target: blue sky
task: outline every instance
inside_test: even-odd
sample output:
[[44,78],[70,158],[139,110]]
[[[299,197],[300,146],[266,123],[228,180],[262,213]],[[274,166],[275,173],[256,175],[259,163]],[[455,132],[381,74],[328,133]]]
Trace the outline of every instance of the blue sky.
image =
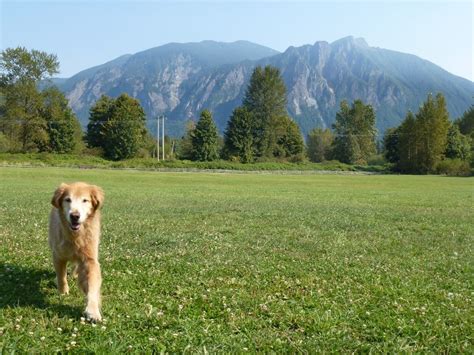
[[369,45],[415,54],[434,63],[455,74],[473,80],[473,5],[471,1],[331,1],[225,1],[137,1],[127,0],[77,1],[73,0],[39,1],[1,0],[1,49],[20,45],[57,54],[61,64],[61,77],[68,77],[86,68],[103,63],[126,53],[133,53],[170,42],[192,42],[208,39],[222,41],[248,40],[283,51],[290,45],[297,46],[323,40],[331,42],[348,35],[365,38]]

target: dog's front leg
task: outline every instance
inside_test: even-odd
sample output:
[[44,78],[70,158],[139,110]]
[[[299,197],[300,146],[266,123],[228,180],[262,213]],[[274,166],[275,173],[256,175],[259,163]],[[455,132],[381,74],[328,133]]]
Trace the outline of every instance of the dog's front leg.
[[85,314],[88,319],[94,322],[101,321],[100,306],[100,297],[101,277],[100,266],[97,260],[89,259],[79,264],[78,269],[79,284],[87,299],[87,303],[85,311]]
[[57,282],[58,290],[60,294],[67,294],[69,293],[69,289],[67,279],[67,271],[66,264],[67,266],[67,261],[60,259],[57,257],[53,255],[53,262],[57,278]]

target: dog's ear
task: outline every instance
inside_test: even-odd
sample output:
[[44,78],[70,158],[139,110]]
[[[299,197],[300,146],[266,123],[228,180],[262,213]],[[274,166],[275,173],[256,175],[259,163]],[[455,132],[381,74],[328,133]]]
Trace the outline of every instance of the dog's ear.
[[51,202],[54,207],[59,208],[61,205],[63,196],[65,191],[68,186],[67,184],[63,183],[61,183],[61,184],[55,191],[52,198]]
[[91,200],[93,207],[95,210],[99,209],[102,205],[104,201],[104,193],[102,189],[99,187],[94,185],[92,186],[91,187]]

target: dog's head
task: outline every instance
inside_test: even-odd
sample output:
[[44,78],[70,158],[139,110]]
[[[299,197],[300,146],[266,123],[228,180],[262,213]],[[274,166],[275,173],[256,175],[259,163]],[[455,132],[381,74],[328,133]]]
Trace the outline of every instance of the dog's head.
[[55,191],[51,202],[53,206],[59,209],[68,223],[70,229],[74,232],[80,231],[81,226],[102,206],[104,199],[104,193],[100,187],[80,182],[69,184],[62,183]]

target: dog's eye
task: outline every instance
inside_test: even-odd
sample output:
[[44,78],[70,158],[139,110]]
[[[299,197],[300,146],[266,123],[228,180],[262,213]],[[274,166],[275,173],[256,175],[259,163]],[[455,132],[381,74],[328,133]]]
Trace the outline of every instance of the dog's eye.
[[66,202],[71,202],[71,198],[68,197],[66,198],[65,199]]
[[82,199],[84,200],[81,202],[86,203],[89,201],[87,199]]

